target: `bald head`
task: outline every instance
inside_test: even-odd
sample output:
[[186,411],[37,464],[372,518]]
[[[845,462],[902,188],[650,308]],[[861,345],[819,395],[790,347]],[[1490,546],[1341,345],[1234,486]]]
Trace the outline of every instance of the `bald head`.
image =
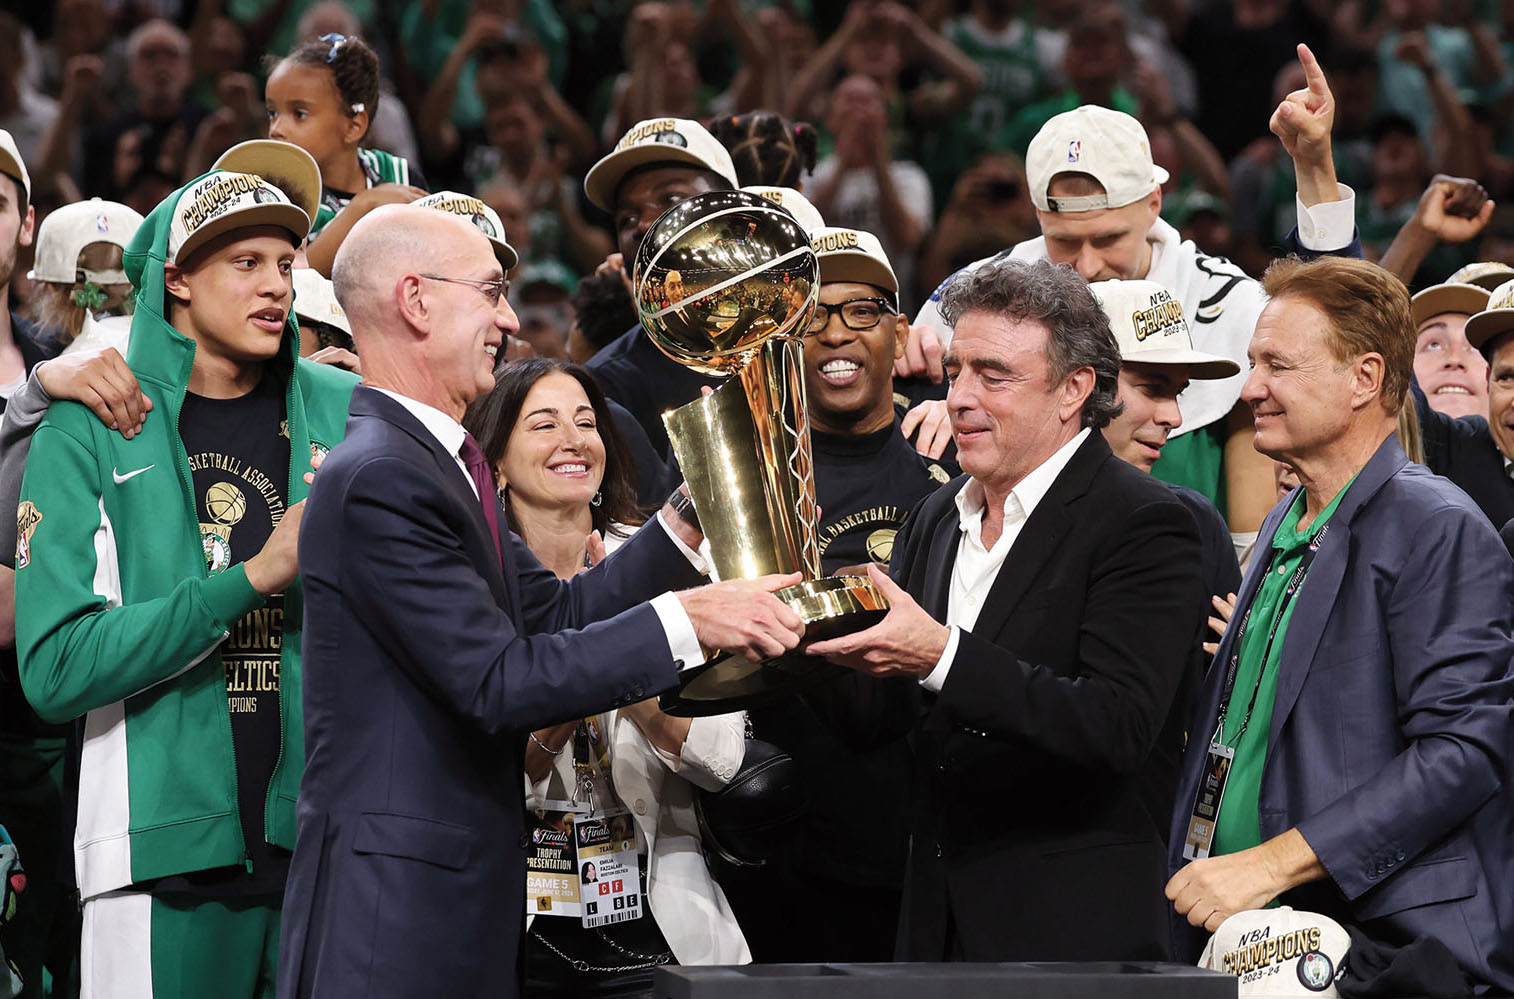
[[492,246],[476,227],[462,216],[410,205],[385,205],[368,213],[350,230],[336,254],[332,274],[336,296],[348,316],[360,351],[365,336],[391,333],[405,326],[397,292],[399,284],[407,275],[432,274],[467,276],[469,266],[494,260]]
[[518,328],[518,320],[501,293],[504,276],[490,240],[467,218],[432,208],[398,205],[379,208],[357,221],[337,251],[332,274],[336,294],[348,316],[362,363],[364,382],[430,405],[460,421],[470,401],[493,388],[495,359],[506,335]]

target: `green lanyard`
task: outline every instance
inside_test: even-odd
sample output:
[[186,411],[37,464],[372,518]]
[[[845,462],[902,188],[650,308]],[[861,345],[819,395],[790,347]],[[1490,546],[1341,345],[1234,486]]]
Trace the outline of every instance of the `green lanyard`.
[[[1263,649],[1257,681],[1250,696],[1245,715],[1240,728],[1230,743],[1223,742],[1223,731],[1237,677],[1240,654],[1254,605],[1248,608],[1236,637],[1221,694],[1220,712],[1212,744],[1235,748],[1246,731],[1252,718],[1262,681],[1280,625],[1299,590],[1330,526],[1328,522],[1310,541],[1306,552],[1286,587],[1275,612]],[[1265,571],[1271,573],[1273,562],[1277,556],[1275,549]]]

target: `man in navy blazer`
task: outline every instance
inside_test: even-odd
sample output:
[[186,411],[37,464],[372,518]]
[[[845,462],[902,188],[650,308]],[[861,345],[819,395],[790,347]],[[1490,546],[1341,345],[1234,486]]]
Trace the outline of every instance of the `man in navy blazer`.
[[[1280,901],[1328,915],[1390,948],[1428,937],[1441,941],[1480,989],[1514,990],[1514,801],[1506,784],[1514,725],[1514,566],[1487,520],[1461,490],[1407,460],[1394,434],[1395,416],[1407,398],[1414,341],[1407,294],[1398,280],[1366,262],[1335,258],[1275,264],[1264,279],[1270,298],[1250,347],[1253,370],[1243,393],[1254,413],[1257,449],[1295,467],[1302,485],[1268,516],[1232,620],[1201,691],[1181,772],[1168,853],[1180,951],[1193,958],[1204,939],[1188,925],[1212,931],[1232,913]],[[1217,812],[1204,774],[1228,751],[1233,754]]]
[[767,591],[797,580],[785,575],[664,593],[701,582],[692,550],[702,538],[670,505],[600,565],[565,584],[536,562],[519,538],[490,524],[501,517],[482,457],[459,423],[468,402],[493,386],[494,351],[516,320],[503,296],[504,274],[487,238],[465,219],[424,208],[394,206],[370,214],[349,234],[335,261],[334,278],[363,357],[365,383],[354,392],[345,439],[326,458],[307,502],[299,553],[306,586],[304,714],[307,760],[299,801],[297,841],[285,898],[278,994],[287,997],[513,996],[518,992],[528,836],[520,781],[529,730],[644,699],[674,684],[679,666],[702,661],[701,645],[761,657],[794,648],[803,629],[797,616]]

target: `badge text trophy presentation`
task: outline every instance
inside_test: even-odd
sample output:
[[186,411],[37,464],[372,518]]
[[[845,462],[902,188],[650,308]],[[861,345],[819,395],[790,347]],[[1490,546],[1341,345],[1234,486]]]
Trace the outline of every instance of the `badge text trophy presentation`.
[[[805,621],[807,642],[845,634],[871,626],[884,616],[888,602],[865,576],[821,577],[813,462],[805,397],[801,338],[819,301],[819,265],[805,233],[789,213],[758,195],[722,190],[693,197],[664,212],[642,240],[635,260],[633,285],[639,319],[654,344],[677,363],[727,380],[711,394],[663,415],[664,421],[721,580],[800,572],[803,580],[776,593]],[[834,674],[840,668],[797,652],[756,663],[717,652],[703,665],[683,672],[679,689],[662,696],[661,706],[671,714],[695,716],[723,713],[769,702]]]

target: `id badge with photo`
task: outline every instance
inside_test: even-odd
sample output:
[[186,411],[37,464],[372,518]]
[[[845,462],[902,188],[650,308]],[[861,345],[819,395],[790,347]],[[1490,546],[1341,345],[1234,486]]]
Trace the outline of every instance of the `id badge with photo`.
[[582,925],[592,927],[638,919],[642,914],[640,863],[638,848],[638,832],[629,812],[623,810],[601,815],[577,815],[573,817],[573,841],[575,846]]
[[588,813],[588,805],[562,801],[548,801],[546,809],[536,811],[526,865],[527,873],[526,914],[533,915],[580,917],[582,912],[579,890],[580,882],[574,842],[574,824],[579,815]]
[[1215,832],[1215,825],[1235,753],[1235,749],[1224,745],[1213,739],[1206,750],[1198,793],[1190,819],[1183,849],[1184,858],[1191,861],[1209,857]]

